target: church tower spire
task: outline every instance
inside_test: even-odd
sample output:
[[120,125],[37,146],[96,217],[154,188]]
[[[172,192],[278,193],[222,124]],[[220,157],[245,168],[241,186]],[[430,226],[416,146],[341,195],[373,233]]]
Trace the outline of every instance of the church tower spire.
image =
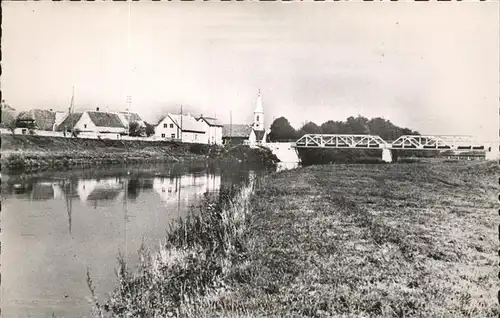
[[259,88],[257,99],[256,107],[254,111],[254,118],[253,129],[258,131],[262,131],[265,130],[264,125],[264,113],[261,94]]

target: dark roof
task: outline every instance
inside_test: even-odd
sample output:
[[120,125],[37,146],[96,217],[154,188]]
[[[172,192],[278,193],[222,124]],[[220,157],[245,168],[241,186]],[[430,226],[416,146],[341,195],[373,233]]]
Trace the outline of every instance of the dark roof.
[[47,110],[33,109],[29,111],[22,112],[18,115],[17,120],[22,121],[34,121],[37,128],[41,130],[48,130],[52,131],[54,126],[55,120],[55,116],[56,118],[55,112]]
[[73,114],[70,114],[56,127],[56,131],[63,131],[72,129],[80,119],[82,115],[82,113],[71,113]]
[[219,122],[219,120],[215,118],[209,117],[200,116],[200,117],[196,119],[198,120],[202,119],[210,126],[222,127],[224,126],[223,124]]
[[222,136],[225,137],[243,137],[247,138],[249,137],[252,130],[252,129],[251,125],[234,124],[232,125],[223,125],[223,131]]
[[265,131],[263,130],[254,130],[255,136],[256,134],[256,139],[257,141],[261,141],[263,138],[265,134]]
[[92,122],[98,127],[108,127],[125,128],[125,127],[117,114],[104,112],[90,111],[87,112]]

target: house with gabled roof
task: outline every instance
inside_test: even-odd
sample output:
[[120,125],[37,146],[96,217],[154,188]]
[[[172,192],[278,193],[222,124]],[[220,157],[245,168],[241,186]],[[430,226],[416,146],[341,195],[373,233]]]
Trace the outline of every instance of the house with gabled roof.
[[223,141],[223,144],[244,144],[248,143],[248,141],[252,132],[252,126],[247,124],[234,124],[230,125],[223,125],[223,133],[222,137]]
[[56,113],[50,110],[36,109],[30,109],[32,110],[20,112],[16,119],[16,123],[17,127],[26,128],[31,128],[48,131],[53,131],[56,120]]
[[197,121],[203,125],[205,129],[207,141],[206,143],[211,144],[217,144],[221,145],[222,143],[223,126],[225,126],[216,118],[212,117],[208,117],[201,115],[201,116],[197,118]]
[[123,123],[117,113],[113,113],[97,111],[86,111],[84,112],[74,113],[68,114],[66,118],[57,126],[56,131],[65,131],[67,132],[79,130],[81,132],[105,134],[105,133],[122,135],[127,133],[127,128]]
[[159,139],[174,140],[190,143],[207,143],[205,127],[189,114],[187,115],[174,114],[168,113],[157,125],[155,129],[155,137]]

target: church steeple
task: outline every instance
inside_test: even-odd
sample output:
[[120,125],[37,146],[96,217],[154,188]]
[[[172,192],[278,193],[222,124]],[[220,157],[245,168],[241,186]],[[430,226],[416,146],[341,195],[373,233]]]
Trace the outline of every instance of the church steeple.
[[254,118],[253,129],[262,131],[265,129],[264,126],[264,113],[261,94],[259,88],[257,99],[256,107],[254,111]]

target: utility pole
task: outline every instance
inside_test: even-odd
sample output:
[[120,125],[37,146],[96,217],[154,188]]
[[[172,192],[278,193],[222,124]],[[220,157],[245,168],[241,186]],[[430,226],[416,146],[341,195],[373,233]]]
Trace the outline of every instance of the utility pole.
[[[73,113],[74,105],[75,94],[74,91],[74,84],[72,90],[72,96],[69,111],[68,117],[69,116]],[[71,127],[71,137],[73,136],[74,132],[74,126],[76,123],[76,122],[74,123],[70,123]]]
[[132,101],[132,96],[128,95],[127,98],[126,102],[127,104],[127,135],[130,135],[130,105]]
[[232,111],[230,111],[230,142],[232,145]]
[[180,139],[182,143],[183,127],[183,106],[181,105],[180,123]]

